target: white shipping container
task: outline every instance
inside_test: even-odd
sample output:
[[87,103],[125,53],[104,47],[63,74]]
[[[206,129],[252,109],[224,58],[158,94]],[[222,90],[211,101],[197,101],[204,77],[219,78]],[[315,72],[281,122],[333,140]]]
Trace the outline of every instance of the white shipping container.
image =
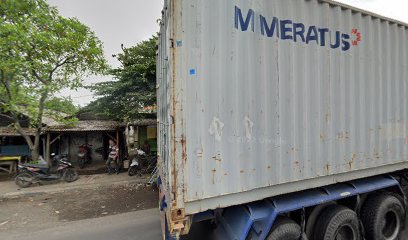
[[158,58],[158,72],[159,162],[161,179],[172,222],[198,212],[251,202],[273,196],[408,168],[408,25],[327,0],[167,0],[163,11]]

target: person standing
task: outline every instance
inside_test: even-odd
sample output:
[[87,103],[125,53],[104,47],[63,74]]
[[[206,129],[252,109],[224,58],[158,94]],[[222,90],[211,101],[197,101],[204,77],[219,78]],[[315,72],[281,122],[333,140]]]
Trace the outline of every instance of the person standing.
[[[119,168],[120,168],[118,163],[119,153],[119,149],[117,145],[114,140],[109,140],[109,149],[108,153],[109,153],[107,162],[106,162],[108,173],[108,174],[112,174],[114,169],[116,172],[116,174],[119,174]],[[115,165],[115,167],[113,169],[111,165],[113,162]]]

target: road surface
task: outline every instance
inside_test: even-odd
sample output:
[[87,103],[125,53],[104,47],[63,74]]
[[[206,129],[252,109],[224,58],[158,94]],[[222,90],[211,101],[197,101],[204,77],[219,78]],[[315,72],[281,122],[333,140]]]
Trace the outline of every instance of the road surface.
[[[144,210],[109,216],[70,222],[57,226],[10,235],[8,233],[0,232],[0,239],[5,240],[79,240],[77,239],[86,240],[161,240],[161,232],[158,208],[153,208],[155,209]],[[200,240],[206,238],[201,238],[197,236],[184,238],[185,239],[191,239]],[[403,233],[400,240],[407,240],[408,233]]]
[[[117,184],[111,184],[108,180],[114,181],[118,176],[101,175],[97,176],[108,181],[104,183],[79,186],[72,189],[63,189],[64,191],[52,191],[41,194],[24,195],[15,199],[0,199],[0,240],[67,240],[71,239],[76,240],[139,240],[161,240],[161,228],[158,207],[158,194],[156,190],[144,187],[144,184],[130,181],[122,181]],[[51,185],[28,188],[36,193],[48,188],[61,188],[60,184]],[[3,185],[7,185],[7,182],[0,182],[0,190]],[[125,179],[129,178],[126,174]]]
[[[106,240],[161,240],[161,230],[159,212],[157,206],[157,192],[153,189],[146,189],[138,185],[126,184],[117,186],[98,186],[94,188],[78,189],[65,192],[5,200],[0,200],[0,240]],[[183,238],[183,240],[208,240],[215,239],[208,237],[213,226],[203,224],[193,226],[191,235]],[[408,233],[404,232],[399,240],[408,240]]]
[[35,230],[31,232],[18,233],[14,235],[3,235],[0,231],[0,239],[5,240],[79,240],[77,239],[86,240],[161,240],[161,232],[158,208],[153,208],[155,209],[144,210],[115,215],[72,222],[68,222],[59,226]]

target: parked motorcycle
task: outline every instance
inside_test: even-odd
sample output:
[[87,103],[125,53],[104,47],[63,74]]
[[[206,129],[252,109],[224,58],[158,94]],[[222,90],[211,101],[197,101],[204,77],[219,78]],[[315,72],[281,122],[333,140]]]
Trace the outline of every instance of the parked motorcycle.
[[74,169],[73,165],[66,160],[68,159],[56,155],[52,155],[53,165],[56,165],[49,168],[46,164],[19,164],[19,171],[15,178],[15,182],[18,186],[22,188],[26,188],[35,183],[39,183],[43,181],[50,181],[62,179],[67,182],[72,182],[78,179],[78,173]]
[[128,174],[129,176],[133,176],[137,174],[139,174],[141,177],[141,164],[140,159],[141,157],[146,155],[144,151],[140,150],[136,150],[136,156],[133,158],[128,170]]
[[144,151],[140,150],[137,150],[137,154],[136,155],[132,160],[132,162],[128,170],[128,174],[129,176],[133,176],[137,174],[140,176],[143,174],[151,174],[155,171],[157,162],[157,160],[156,156],[147,155]]
[[54,163],[58,163],[58,161],[60,161],[69,162],[66,154],[57,155],[54,153],[51,154],[52,162]]
[[85,166],[85,164],[91,164],[92,162],[92,145],[86,144],[82,144],[84,145],[79,146],[78,157],[78,164],[81,169],[83,169]]

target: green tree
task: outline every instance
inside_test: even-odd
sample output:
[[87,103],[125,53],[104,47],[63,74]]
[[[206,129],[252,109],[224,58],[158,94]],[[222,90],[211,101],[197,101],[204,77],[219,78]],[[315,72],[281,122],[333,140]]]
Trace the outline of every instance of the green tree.
[[123,52],[117,55],[117,58],[121,64],[119,68],[112,70],[111,73],[116,80],[100,83],[95,85],[91,88],[99,98],[86,107],[83,111],[90,111],[107,115],[115,119],[126,120],[131,120],[143,117],[147,107],[153,109],[156,104],[156,62],[157,36],[153,36],[149,40],[143,41],[131,48],[126,48],[122,47]]
[[[102,73],[106,67],[106,62],[104,58],[102,44],[91,30],[75,18],[65,18],[60,16],[56,8],[51,7],[43,0],[0,0],[0,111],[14,122],[13,126],[25,139],[32,153],[33,160],[37,160],[39,155],[40,134],[43,126],[42,122],[44,114],[48,111],[65,109],[67,111],[71,110],[63,99],[59,99],[54,95],[65,88],[75,89],[81,86],[82,80],[86,75]],[[37,130],[33,141],[19,124],[19,116],[22,112],[31,119],[32,127]]]

